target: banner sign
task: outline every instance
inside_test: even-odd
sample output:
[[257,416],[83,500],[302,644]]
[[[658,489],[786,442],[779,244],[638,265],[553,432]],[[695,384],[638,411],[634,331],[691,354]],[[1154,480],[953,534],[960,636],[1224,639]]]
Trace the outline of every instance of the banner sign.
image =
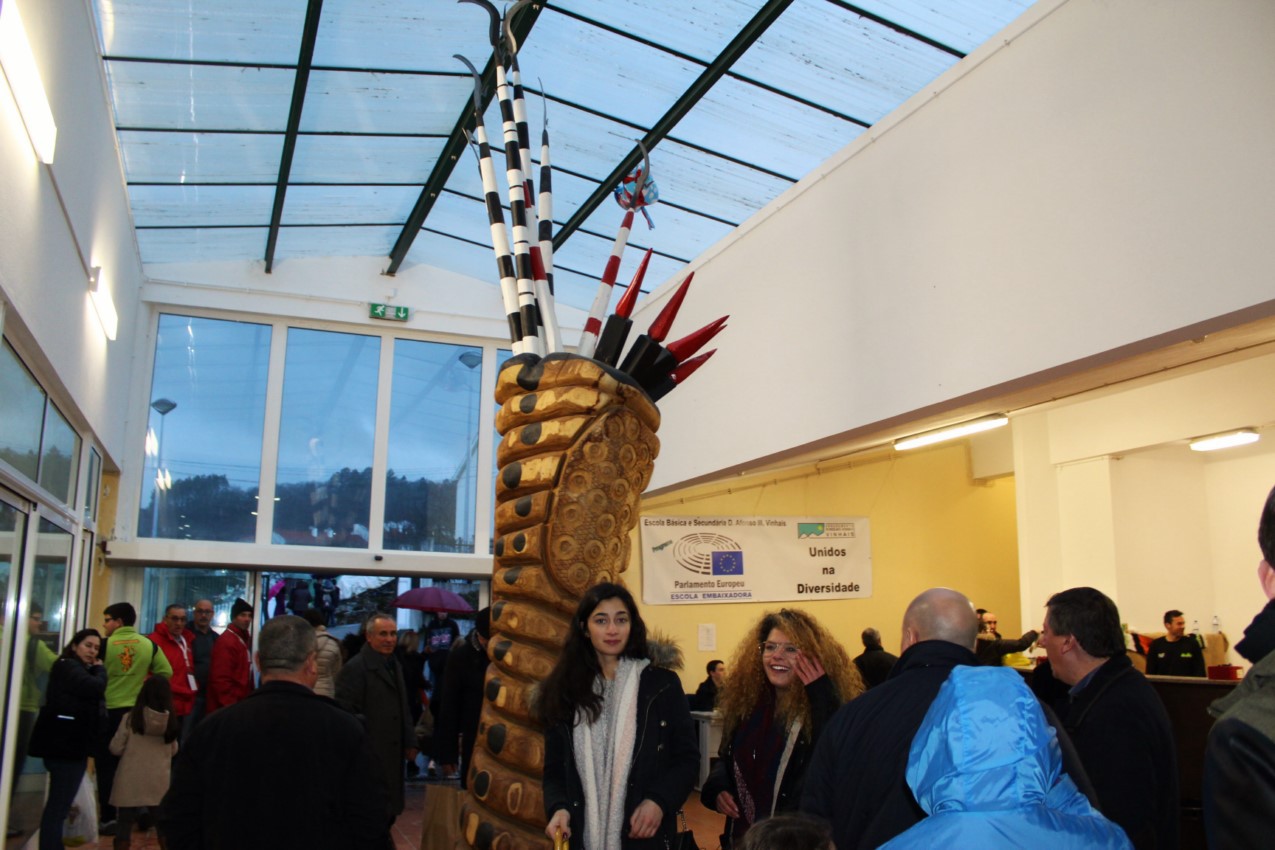
[[648,604],[695,604],[749,601],[754,602],[800,601],[871,597],[871,557],[869,523],[867,517],[698,517],[642,516],[639,536],[643,555],[643,601]]

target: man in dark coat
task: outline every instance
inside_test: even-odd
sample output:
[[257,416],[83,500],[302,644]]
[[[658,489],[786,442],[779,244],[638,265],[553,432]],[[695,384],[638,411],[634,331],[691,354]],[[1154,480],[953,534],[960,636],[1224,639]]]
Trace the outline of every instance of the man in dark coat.
[[1100,811],[1124,829],[1135,848],[1177,848],[1179,840],[1179,796],[1176,751],[1168,715],[1158,695],[1140,672],[1133,668],[1127,654],[1118,609],[1109,597],[1094,588],[1082,587],[1061,591],[1050,598],[1039,641],[1049,658],[1034,671],[1032,685],[1039,698],[1058,713],[1096,790]]
[[464,769],[460,779],[462,788],[468,788],[468,775],[472,767],[472,756],[483,699],[484,681],[488,665],[487,644],[490,633],[490,608],[483,608],[477,614],[474,628],[449,655],[444,674],[444,688],[450,697],[442,705],[435,722],[434,741],[434,757],[442,766],[447,777],[456,771],[458,752]]
[[980,631],[975,651],[981,664],[989,666],[1003,666],[1003,657],[1008,654],[1024,652],[1036,642],[1039,636],[1038,631],[1030,630],[1017,639],[1006,639],[997,631],[998,619],[995,613],[983,610],[979,610]]
[[1209,847],[1266,847],[1275,831],[1275,567],[1275,488],[1267,498],[1259,526],[1258,540],[1263,556],[1257,574],[1268,602],[1245,631],[1245,637],[1234,647],[1239,654],[1255,664],[1241,684],[1228,695],[1214,702],[1207,710],[1218,720],[1209,733],[1204,770],[1204,818]]
[[284,616],[271,619],[261,630],[257,661],[262,673],[262,687],[239,702],[210,715],[197,725],[175,760],[169,790],[160,809],[159,824],[170,850],[234,847],[238,850],[272,850],[283,847],[382,850],[390,840],[385,814],[387,804],[384,780],[368,735],[359,722],[332,701],[311,691],[317,676],[314,630],[301,618]]
[[876,847],[926,817],[907,787],[905,772],[912,740],[942,684],[956,665],[978,665],[972,650],[979,625],[972,605],[963,594],[944,588],[932,588],[913,599],[903,618],[902,653],[888,680],[841,707],[826,727],[806,773],[800,810],[832,824],[834,844],[841,850]]
[[869,689],[881,684],[887,679],[898,657],[884,650],[881,641],[880,633],[877,629],[869,627],[862,632],[861,639],[865,649],[863,653],[852,659]]
[[365,625],[366,642],[357,654],[344,664],[337,678],[335,692],[336,700],[349,711],[361,717],[370,735],[379,760],[384,784],[388,790],[386,816],[390,825],[404,809],[404,759],[414,760],[417,754],[414,731],[408,706],[404,678],[393,653],[398,639],[396,621],[387,614],[377,613],[370,617]]
[[212,601],[208,599],[200,599],[193,605],[192,618],[184,634],[186,640],[191,649],[195,677],[198,687],[196,694],[194,707],[183,729],[182,738],[183,743],[188,737],[193,726],[199,722],[205,714],[206,694],[213,647],[220,635],[211,625],[215,611]]

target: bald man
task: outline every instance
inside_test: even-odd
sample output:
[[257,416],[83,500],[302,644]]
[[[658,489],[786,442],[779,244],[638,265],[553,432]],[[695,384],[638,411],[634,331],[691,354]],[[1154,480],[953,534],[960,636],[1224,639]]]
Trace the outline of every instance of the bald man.
[[903,619],[901,653],[888,680],[842,707],[826,727],[805,776],[801,810],[831,823],[837,849],[875,848],[925,817],[909,790],[904,776],[911,742],[935,696],[953,668],[959,665],[978,666],[974,650],[979,624],[973,606],[963,594],[943,587],[924,591],[909,604]]

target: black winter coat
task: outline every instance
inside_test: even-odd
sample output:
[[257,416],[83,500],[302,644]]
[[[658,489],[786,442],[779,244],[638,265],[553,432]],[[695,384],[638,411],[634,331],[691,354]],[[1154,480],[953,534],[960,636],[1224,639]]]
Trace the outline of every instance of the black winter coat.
[[915,644],[902,653],[888,680],[843,706],[830,721],[807,769],[800,809],[831,824],[837,850],[877,847],[926,817],[906,784],[905,773],[911,742],[937,692],[955,665],[978,665],[972,651],[945,641],[931,640]]
[[1099,808],[1108,818],[1120,825],[1136,848],[1176,849],[1179,845],[1179,793],[1176,748],[1168,715],[1160,698],[1142,674],[1133,668],[1127,654],[1108,658],[1085,687],[1074,697],[1058,688],[1048,662],[1042,662],[1033,673],[1032,689],[1059,716],[1097,793]]
[[74,721],[40,720],[37,724],[28,748],[31,755],[66,760],[86,759],[97,751],[100,736],[105,730],[106,709],[104,699],[107,677],[105,666],[99,663],[90,667],[74,657],[62,657],[55,662],[50,672],[46,692],[45,708],[40,713],[50,718],[73,717]]
[[[825,675],[806,686],[811,709],[810,738],[801,737],[795,744],[781,781],[775,804],[775,813],[795,812],[800,802],[808,763],[828,722],[842,704],[830,679]],[[727,791],[738,801],[739,795],[734,768],[734,729],[724,730],[719,757],[702,788],[700,796],[702,804],[711,811],[716,811],[717,798],[722,791]],[[743,828],[738,820],[727,817],[721,846],[730,847]]]
[[273,850],[284,847],[311,850],[384,850],[390,840],[385,780],[366,731],[357,720],[331,700],[292,682],[268,681],[243,700],[209,715],[196,726],[174,761],[170,787],[160,809],[159,824],[170,850]]
[[468,775],[472,765],[472,757],[484,696],[484,681],[489,661],[485,651],[478,642],[477,633],[472,630],[464,641],[449,653],[445,669],[443,689],[448,695],[436,715],[433,758],[441,764],[449,765],[457,764],[458,755],[463,758],[462,787],[468,787]]
[[[696,731],[679,678],[670,671],[649,664],[640,675],[637,698],[638,729],[627,785],[622,850],[664,850],[666,840],[671,843],[677,831],[677,813],[683,806],[698,776],[699,754]],[[546,730],[543,787],[546,817],[551,818],[556,811],[564,809],[570,813],[572,850],[599,850],[584,846],[584,794],[574,757],[572,726],[559,722]],[[658,804],[664,816],[661,826],[652,839],[640,840],[628,838],[628,820],[640,803],[647,798]]]
[[397,663],[390,668],[385,657],[365,643],[358,653],[343,665],[335,684],[335,696],[338,703],[363,720],[381,764],[389,802],[388,817],[396,816],[404,810],[404,790],[403,786],[405,751],[417,747],[402,671]]

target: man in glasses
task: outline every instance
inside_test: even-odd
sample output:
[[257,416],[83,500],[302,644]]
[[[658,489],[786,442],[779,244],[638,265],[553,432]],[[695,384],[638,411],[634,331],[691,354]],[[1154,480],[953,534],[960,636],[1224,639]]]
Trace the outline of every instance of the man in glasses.
[[220,634],[211,627],[215,611],[212,601],[208,599],[199,599],[192,608],[192,618],[185,631],[184,636],[191,649],[193,661],[193,671],[198,689],[195,696],[194,706],[183,729],[182,741],[187,740],[191,729],[201,720],[205,712],[206,695],[213,648]]

